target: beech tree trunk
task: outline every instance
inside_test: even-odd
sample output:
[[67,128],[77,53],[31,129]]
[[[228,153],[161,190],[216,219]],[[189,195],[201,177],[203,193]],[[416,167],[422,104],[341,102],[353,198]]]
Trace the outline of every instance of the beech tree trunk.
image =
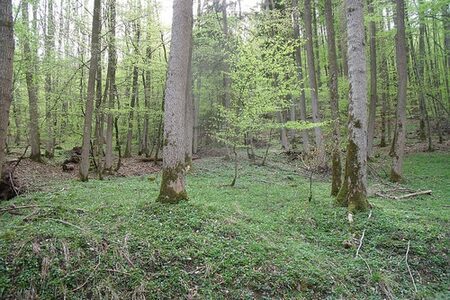
[[174,0],[173,9],[171,47],[166,84],[164,104],[164,127],[163,172],[160,193],[158,199],[159,202],[168,203],[177,203],[182,200],[187,200],[187,194],[185,188],[185,134],[184,130],[185,120],[186,91],[188,82],[190,48],[192,41],[192,36],[193,14],[192,10],[193,0]]
[[[139,94],[138,88],[139,74],[139,70],[137,64],[137,60],[133,68],[133,72],[132,91],[130,105],[130,109],[128,119],[128,123],[127,140],[125,150],[124,157],[131,157],[132,153],[132,145],[133,131],[134,111]],[[135,33],[135,39],[134,44],[135,48],[134,50],[136,56],[139,52],[140,32],[140,25],[136,21],[134,25]]]
[[52,82],[53,80],[50,65],[52,63],[54,55],[55,39],[55,27],[53,15],[53,0],[48,0],[46,32],[45,39],[45,66],[46,70],[45,79],[45,87],[46,109],[47,138],[45,156],[51,159],[54,155],[55,133],[54,134],[55,128],[53,127],[54,123],[53,116],[54,112],[52,112],[53,108],[52,100],[53,96],[53,89]]
[[[304,79],[303,72],[302,57],[301,48],[299,44],[296,44],[295,51],[295,60],[297,69],[297,73],[298,79],[300,83],[300,99],[299,106],[300,116],[300,120],[306,122],[306,100],[304,86]],[[299,13],[298,0],[292,0],[293,16],[293,28],[294,38],[297,43],[301,42],[300,41]],[[304,151],[307,153],[310,151],[308,132],[305,129],[301,132]]]
[[14,39],[12,9],[12,0],[2,0],[0,3],[0,177],[3,171],[3,165],[5,161],[5,155],[6,141],[8,129],[9,114],[10,106],[12,101],[13,83],[13,69],[14,47]]
[[336,197],[342,184],[341,178],[342,174],[340,147],[340,131],[339,108],[338,77],[338,71],[335,38],[335,33],[333,21],[332,0],[325,0],[325,15],[327,32],[328,48],[329,79],[330,106],[333,123],[333,133],[332,156],[332,182],[331,195]]
[[347,206],[349,211],[354,211],[365,210],[368,208],[367,193],[367,91],[366,68],[366,61],[364,45],[364,29],[363,0],[346,0],[347,12],[348,48],[348,61],[350,86],[349,109],[348,138],[346,166],[344,182],[339,192],[337,199],[337,203],[344,206]]
[[191,44],[189,50],[189,55],[188,74],[186,88],[185,116],[185,127],[184,125],[185,133],[185,160],[186,166],[191,166],[192,162],[193,147],[194,115],[194,109],[192,71],[192,54],[193,46],[191,40]]
[[[376,24],[374,20],[371,20],[369,25],[370,47],[370,94],[369,117],[368,121],[367,148],[367,154],[369,158],[373,156],[373,146],[375,130],[376,111],[378,98],[377,91],[377,64],[376,37]],[[374,12],[374,7],[373,0],[369,0],[368,10],[373,18]]]
[[[116,21],[116,0],[109,0],[109,23],[108,60],[108,72],[109,76],[108,97],[108,109],[114,109],[115,89],[116,66],[117,62],[117,57],[115,45]],[[106,141],[105,158],[105,164],[104,169],[109,172],[112,170],[113,160],[113,114],[109,111],[107,115]]]
[[[304,0],[305,10],[305,14],[304,18],[305,22],[305,31],[307,40],[306,42],[306,46],[308,69],[310,88],[311,92],[312,112],[312,118],[314,123],[320,122],[319,112],[318,97],[318,91],[316,75],[315,68],[314,49],[313,45],[311,7],[311,0]],[[323,141],[322,133],[320,127],[314,128],[315,134],[316,150],[320,160],[324,160],[324,154],[325,156]]]
[[406,138],[406,109],[407,75],[407,55],[406,42],[405,19],[405,9],[404,0],[396,0],[396,11],[397,9],[396,20],[397,31],[396,38],[396,57],[397,67],[398,93],[396,117],[396,123],[393,152],[393,160],[390,177],[393,182],[400,182],[404,179],[402,174],[404,153]]
[[[36,64],[36,57],[33,57],[35,52],[31,50],[29,39],[26,36],[22,42],[24,54],[24,58],[26,66],[25,74],[27,86],[29,105],[29,141],[31,148],[31,153],[30,157],[32,160],[40,162],[41,160],[40,146],[39,123],[38,98],[38,94],[35,76]],[[29,19],[28,0],[24,0],[22,3],[22,16],[24,28],[28,33],[29,29]]]
[[91,143],[92,121],[94,106],[94,100],[96,96],[95,91],[96,79],[96,75],[98,68],[98,63],[100,52],[100,24],[101,0],[94,0],[94,10],[92,27],[91,46],[91,56],[89,73],[87,91],[87,96],[85,113],[82,146],[82,153],[79,171],[80,181],[88,181],[90,161],[89,156],[91,149]]

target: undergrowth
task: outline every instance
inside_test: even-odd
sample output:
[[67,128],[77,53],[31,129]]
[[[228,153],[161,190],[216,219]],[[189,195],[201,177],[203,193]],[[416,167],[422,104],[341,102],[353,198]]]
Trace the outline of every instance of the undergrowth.
[[[138,177],[86,182],[68,181],[56,183],[51,193],[33,193],[0,204],[0,298],[79,299],[322,299],[448,299],[449,293],[450,158],[447,153],[409,155],[405,163],[406,186],[417,189],[433,189],[433,195],[398,201],[370,197],[373,208],[369,219],[369,212],[357,214],[349,225],[346,209],[333,207],[329,182],[316,179],[313,185],[313,199],[309,202],[309,179],[299,175],[296,168],[284,162],[272,162],[263,167],[241,162],[240,175],[235,188],[227,186],[233,176],[233,165],[218,158],[197,160],[188,178],[188,193],[190,201],[176,205],[163,205],[156,202],[161,178]],[[410,245],[407,261],[417,288],[416,292],[407,268],[406,257],[408,241]],[[364,233],[358,257],[354,256]]]

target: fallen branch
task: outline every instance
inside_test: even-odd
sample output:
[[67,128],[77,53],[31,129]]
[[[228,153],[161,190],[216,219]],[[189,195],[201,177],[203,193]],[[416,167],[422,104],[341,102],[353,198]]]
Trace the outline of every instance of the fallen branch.
[[357,258],[359,256],[359,252],[363,244],[363,240],[365,235],[365,230],[366,232],[365,228],[362,233],[362,235],[360,239],[359,245],[356,252],[355,258]]
[[408,242],[407,249],[406,253],[405,258],[406,265],[410,276],[416,293],[418,292],[417,287],[413,276],[408,262],[408,256],[410,248],[410,239]]
[[404,195],[396,197],[394,198],[397,200],[409,198],[421,195],[430,195],[432,194],[432,190],[427,190],[425,191],[421,191]]
[[66,221],[60,219],[50,218],[46,218],[46,219],[61,223],[65,225],[71,226],[78,229],[82,231],[84,231],[84,229],[76,225]]
[[379,192],[378,191],[375,195],[380,197],[385,198],[397,200],[400,200],[414,197],[422,195],[430,195],[432,194],[432,190],[428,190],[424,191],[420,191],[403,195],[399,196],[394,196],[386,194]]

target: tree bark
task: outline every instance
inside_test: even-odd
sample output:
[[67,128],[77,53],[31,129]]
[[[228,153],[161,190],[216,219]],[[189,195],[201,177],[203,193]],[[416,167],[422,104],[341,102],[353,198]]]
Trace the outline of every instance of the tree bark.
[[96,76],[98,68],[98,63],[100,52],[100,22],[101,4],[101,0],[94,0],[94,10],[92,26],[91,47],[91,56],[87,92],[87,97],[85,113],[82,146],[82,152],[79,172],[80,180],[84,182],[88,180],[90,162],[89,157],[91,149],[91,144],[92,120],[94,107]]
[[[305,31],[307,40],[306,42],[306,46],[308,69],[310,88],[311,92],[312,112],[312,118],[314,123],[320,122],[319,112],[318,95],[318,90],[315,70],[314,48],[313,43],[312,28],[311,5],[311,0],[304,0],[305,9],[305,13],[304,17],[305,21]],[[314,128],[315,134],[316,149],[319,160],[325,161],[324,156],[325,156],[322,133],[320,127]]]
[[337,203],[344,206],[347,206],[349,211],[353,211],[366,210],[369,205],[367,199],[367,95],[366,62],[364,44],[364,29],[363,0],[346,0],[348,40],[348,59],[350,88],[349,107],[348,140],[346,166],[344,183],[337,198]]
[[113,160],[113,115],[110,110],[114,109],[114,104],[116,84],[115,82],[116,72],[117,57],[115,44],[116,22],[116,0],[109,0],[109,21],[108,60],[108,72],[109,76],[108,97],[108,106],[109,110],[107,116],[106,142],[105,159],[105,165],[104,169],[109,172],[112,170]]
[[[23,41],[24,61],[25,59],[26,68],[25,75],[26,79],[29,103],[29,130],[30,132],[29,141],[31,148],[31,153],[30,157],[32,160],[40,162],[41,160],[40,145],[39,124],[38,95],[36,81],[34,73],[36,69],[36,57],[33,57],[34,51],[31,50],[30,43],[28,37],[25,37]],[[22,3],[22,12],[23,24],[26,31],[29,32],[29,20],[28,1],[24,0]]]
[[[292,0],[293,16],[293,28],[294,38],[296,42],[295,53],[295,59],[297,70],[297,76],[300,83],[300,99],[299,106],[300,116],[300,120],[306,122],[306,100],[304,86],[304,78],[303,73],[302,56],[300,44],[300,34],[299,17],[299,13],[298,0]],[[301,132],[304,151],[307,153],[310,151],[308,132],[305,129]]]
[[53,158],[54,154],[54,150],[55,138],[54,132],[55,130],[53,126],[54,124],[52,108],[53,89],[52,82],[53,84],[52,72],[50,66],[53,61],[54,54],[55,40],[55,27],[53,15],[53,0],[48,0],[47,17],[46,31],[45,40],[45,67],[46,71],[45,78],[45,87],[46,109],[47,138],[45,156],[49,158]]
[[0,1],[0,177],[3,172],[3,165],[5,161],[5,153],[7,133],[8,132],[9,114],[10,106],[12,101],[13,83],[13,70],[14,46],[14,35],[12,11],[12,1],[10,0]]
[[340,131],[339,108],[338,77],[338,71],[335,38],[335,33],[333,20],[332,1],[330,0],[325,0],[325,15],[327,32],[328,48],[329,79],[330,106],[333,123],[333,134],[332,157],[332,181],[331,196],[337,196],[337,195],[342,184],[341,177],[342,173],[340,149]]
[[397,69],[398,93],[396,117],[395,141],[393,149],[393,160],[390,177],[393,182],[401,182],[403,179],[402,171],[405,145],[406,141],[406,110],[407,76],[407,55],[406,42],[405,19],[405,9],[404,0],[396,0],[396,8],[397,12],[396,19],[397,32],[396,37],[396,55]]
[[[136,104],[138,100],[138,96],[139,69],[136,60],[134,63],[133,70],[132,93],[131,95],[130,108],[128,119],[128,123],[127,140],[125,150],[124,157],[131,157],[132,153],[133,124],[134,120],[134,111]],[[136,20],[134,26],[135,32],[135,38],[134,45],[135,49],[134,50],[136,56],[139,52],[140,34],[140,26]]]
[[188,78],[189,61],[190,49],[192,41],[192,34],[193,14],[192,10],[193,0],[174,0],[173,9],[171,47],[165,93],[164,110],[165,115],[164,126],[163,172],[160,193],[158,199],[159,202],[168,203],[177,203],[181,200],[187,200],[187,194],[185,188],[185,146],[184,137],[186,90]]
[[186,86],[185,117],[185,127],[184,125],[185,133],[185,160],[186,166],[191,166],[192,162],[193,147],[194,115],[193,91],[192,68],[192,54],[193,46],[191,41],[190,43],[189,54],[188,73]]
[[[367,148],[367,154],[369,158],[373,156],[373,147],[375,130],[376,112],[378,98],[377,89],[377,64],[376,37],[376,24],[374,20],[371,20],[369,25],[370,47],[370,94],[369,117],[368,121]],[[368,7],[369,14],[373,17],[374,13],[374,5],[373,0],[369,0]]]

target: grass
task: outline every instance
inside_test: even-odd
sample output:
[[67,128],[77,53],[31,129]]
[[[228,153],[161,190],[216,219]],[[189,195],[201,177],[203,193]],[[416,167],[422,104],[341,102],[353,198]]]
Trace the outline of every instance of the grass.
[[[295,168],[280,160],[271,162],[266,168],[242,163],[237,188],[227,187],[233,176],[233,165],[216,158],[198,160],[187,180],[190,201],[176,205],[162,205],[155,202],[159,189],[160,177],[153,181],[146,177],[116,179],[83,183],[75,181],[57,183],[53,192],[29,194],[1,204],[0,209],[13,205],[35,207],[2,213],[0,217],[0,299],[30,298],[37,294],[40,299],[181,299],[387,299],[445,299],[449,298],[450,198],[450,157],[447,153],[409,155],[404,165],[409,187],[433,190],[433,195],[401,201],[371,198],[370,202],[374,205],[371,218],[365,213],[356,214],[354,224],[348,224],[345,209],[333,207],[329,182],[320,181],[314,182],[314,199],[308,203],[309,180],[298,175]],[[410,244],[408,262],[418,289],[416,293],[404,259],[409,240]],[[359,258],[354,258],[363,230],[365,235]]]

